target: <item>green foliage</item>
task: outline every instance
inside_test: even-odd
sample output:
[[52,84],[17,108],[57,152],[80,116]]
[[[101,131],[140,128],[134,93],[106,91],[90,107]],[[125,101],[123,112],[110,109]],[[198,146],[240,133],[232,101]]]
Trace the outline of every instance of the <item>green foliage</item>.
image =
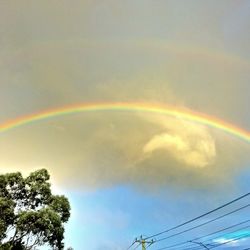
[[0,175],[0,249],[4,250],[23,249],[32,249],[36,246],[40,246],[46,244],[50,245],[54,249],[63,249],[64,229],[64,223],[67,222],[70,216],[70,205],[68,199],[64,196],[52,195],[49,181],[50,177],[46,169],[42,169],[32,173],[25,179],[20,172]]

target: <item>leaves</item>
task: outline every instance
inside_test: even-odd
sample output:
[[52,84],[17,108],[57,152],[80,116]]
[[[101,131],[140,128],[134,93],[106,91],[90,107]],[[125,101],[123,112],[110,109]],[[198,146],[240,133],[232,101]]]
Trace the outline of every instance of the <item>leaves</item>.
[[13,224],[15,219],[14,206],[14,202],[5,198],[1,197],[0,198],[0,240],[1,240],[6,236],[5,231],[6,233],[7,228]]
[[50,207],[60,215],[62,222],[67,222],[70,216],[70,205],[68,199],[64,196],[60,196],[56,195],[58,196],[52,196],[51,203],[50,202]]
[[[67,198],[62,195],[52,195],[51,190],[51,186],[49,182],[50,177],[48,171],[45,169],[41,169],[30,174],[27,178],[23,178],[20,172],[3,175],[0,175],[0,245],[1,249],[23,249],[18,247],[20,245],[26,249],[30,249],[36,245],[48,244],[55,249],[63,249],[63,238],[64,230],[63,223],[67,222],[70,216],[70,204]],[[10,229],[9,233],[6,232]]]

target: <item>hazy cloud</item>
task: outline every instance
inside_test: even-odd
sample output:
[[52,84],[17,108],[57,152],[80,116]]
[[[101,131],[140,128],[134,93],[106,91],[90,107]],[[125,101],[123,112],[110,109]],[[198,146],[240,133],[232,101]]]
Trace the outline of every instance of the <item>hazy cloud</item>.
[[[233,1],[211,1],[201,4],[190,0],[188,5],[172,1],[137,1],[110,1],[105,2],[91,1],[75,1],[70,4],[66,1],[44,1],[40,3],[1,2],[0,13],[1,40],[0,55],[0,123],[9,119],[46,109],[77,103],[93,102],[147,102],[169,104],[188,108],[215,116],[246,128],[250,126],[249,113],[249,47],[240,45],[249,44],[248,18],[244,10],[247,4]],[[250,148],[239,140],[227,135],[220,131],[178,119],[138,113],[130,114],[123,112],[97,113],[72,115],[28,125],[0,135],[0,163],[1,171],[8,171],[12,169],[27,171],[34,168],[47,167],[51,172],[58,183],[75,187],[95,188],[120,184],[126,184],[151,188],[167,185],[178,187],[210,187],[227,183],[233,183],[234,175],[240,172],[249,158],[247,152]],[[236,19],[240,22],[241,30],[238,31]],[[231,41],[236,31],[237,37]],[[240,12],[244,14],[239,21]],[[229,32],[231,26],[236,28]]]
[[177,120],[171,121],[171,119],[166,119],[162,125],[169,131],[155,136],[147,142],[142,151],[147,155],[155,151],[162,149],[173,156],[176,160],[185,165],[192,167],[204,167],[212,164],[216,155],[216,151],[215,144],[214,140],[205,127],[192,124],[181,120]]

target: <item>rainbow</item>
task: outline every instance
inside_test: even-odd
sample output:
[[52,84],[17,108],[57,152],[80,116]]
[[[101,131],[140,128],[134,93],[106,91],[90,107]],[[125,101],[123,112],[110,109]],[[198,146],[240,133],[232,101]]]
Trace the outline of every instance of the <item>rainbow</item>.
[[217,118],[193,111],[185,109],[168,106],[161,105],[157,104],[137,103],[86,103],[84,104],[80,104],[47,110],[16,118],[17,119],[10,120],[0,124],[0,133],[3,133],[12,129],[29,124],[40,121],[73,114],[85,112],[115,111],[138,112],[144,112],[164,115],[178,118],[201,124],[211,127],[219,129],[223,131],[239,138],[249,143],[250,143],[250,132],[233,125]]

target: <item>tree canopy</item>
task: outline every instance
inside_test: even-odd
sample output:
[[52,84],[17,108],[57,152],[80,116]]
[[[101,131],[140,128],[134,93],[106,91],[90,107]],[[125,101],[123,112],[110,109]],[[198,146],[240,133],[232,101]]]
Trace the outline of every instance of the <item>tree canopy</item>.
[[0,249],[21,249],[25,249],[26,250],[33,249],[37,246],[41,246],[45,244],[49,245],[53,249],[63,249],[64,229],[64,225],[68,220],[70,216],[70,205],[68,199],[62,195],[53,195],[51,191],[51,185],[49,182],[50,177],[48,172],[45,168],[31,173],[28,177],[24,178],[20,172],[0,175]]

